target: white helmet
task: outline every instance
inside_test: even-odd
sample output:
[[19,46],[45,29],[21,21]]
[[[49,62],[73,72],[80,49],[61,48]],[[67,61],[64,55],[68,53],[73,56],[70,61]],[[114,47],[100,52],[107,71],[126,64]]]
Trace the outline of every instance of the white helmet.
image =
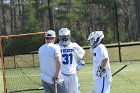
[[101,41],[104,37],[104,35],[102,31],[95,31],[93,32],[89,35],[89,36],[87,40],[90,41],[91,47],[92,45],[94,49]]
[[67,28],[61,28],[59,31],[59,43],[65,46],[69,44],[71,41],[71,40],[70,37],[71,39],[70,34],[70,30]]

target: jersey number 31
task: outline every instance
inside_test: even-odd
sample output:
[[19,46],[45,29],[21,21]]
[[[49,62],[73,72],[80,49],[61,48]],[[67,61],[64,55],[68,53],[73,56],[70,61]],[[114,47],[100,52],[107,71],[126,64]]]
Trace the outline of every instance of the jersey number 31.
[[72,64],[72,61],[73,57],[72,53],[70,54],[64,54],[61,56],[65,59],[61,62],[64,64]]

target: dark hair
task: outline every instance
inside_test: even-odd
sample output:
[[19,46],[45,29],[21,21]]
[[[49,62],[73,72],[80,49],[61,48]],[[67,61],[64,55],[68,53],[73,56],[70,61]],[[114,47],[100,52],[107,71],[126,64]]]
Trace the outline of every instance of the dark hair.
[[46,37],[46,40],[55,38],[53,37]]
[[50,34],[46,35],[51,37],[53,35]]

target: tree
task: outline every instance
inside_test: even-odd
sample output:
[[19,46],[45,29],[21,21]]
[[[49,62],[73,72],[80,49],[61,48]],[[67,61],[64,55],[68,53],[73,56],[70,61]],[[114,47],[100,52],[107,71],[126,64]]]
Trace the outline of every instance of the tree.
[[[140,4],[140,0],[135,0],[135,4],[136,12],[136,19],[137,23],[138,35],[138,36],[136,37],[140,37],[140,7],[139,9]],[[139,40],[140,38],[138,38]]]

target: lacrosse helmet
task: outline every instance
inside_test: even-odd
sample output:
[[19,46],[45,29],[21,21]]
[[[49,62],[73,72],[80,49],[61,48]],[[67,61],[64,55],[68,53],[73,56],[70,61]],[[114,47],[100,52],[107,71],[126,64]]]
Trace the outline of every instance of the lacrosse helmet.
[[95,48],[101,41],[104,37],[104,35],[102,31],[95,31],[93,32],[89,35],[89,36],[87,40],[90,42],[91,47]]
[[69,44],[71,42],[70,31],[68,28],[61,28],[59,31],[59,43],[65,46]]

